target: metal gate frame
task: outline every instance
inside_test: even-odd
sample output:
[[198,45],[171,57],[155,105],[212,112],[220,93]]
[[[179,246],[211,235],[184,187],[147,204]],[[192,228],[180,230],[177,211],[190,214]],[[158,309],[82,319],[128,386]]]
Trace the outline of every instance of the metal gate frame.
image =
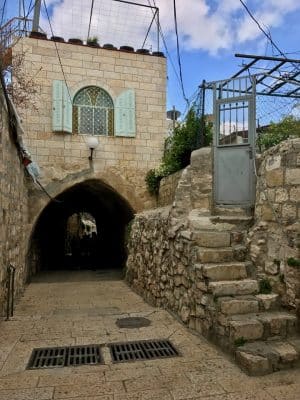
[[[219,182],[217,173],[218,169],[218,150],[226,147],[243,148],[248,147],[249,158],[253,160],[252,173],[250,170],[249,193],[249,201],[243,202],[235,202],[234,200],[228,205],[237,206],[253,206],[255,199],[255,150],[256,128],[256,75],[247,75],[249,76],[237,77],[220,81],[212,82],[210,86],[213,90],[214,133],[213,137],[214,157],[213,166],[214,164],[214,179],[213,192],[214,202],[217,206],[225,203],[218,200],[218,194]],[[247,123],[248,137],[247,143],[237,144],[219,144],[220,132],[220,108],[221,104],[241,103],[239,102],[248,103],[248,119]]]

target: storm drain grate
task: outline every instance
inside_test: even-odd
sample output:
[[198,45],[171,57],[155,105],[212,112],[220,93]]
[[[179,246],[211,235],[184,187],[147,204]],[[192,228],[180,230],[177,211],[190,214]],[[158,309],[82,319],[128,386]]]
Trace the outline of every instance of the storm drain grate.
[[120,343],[116,343],[108,344],[112,358],[113,362],[117,363],[142,360],[148,360],[166,358],[178,356],[180,355],[172,343],[168,340],[148,340],[146,341],[136,341]]
[[100,350],[100,345],[84,345],[82,346],[56,347],[52,348],[42,348],[34,349],[32,353],[28,364],[27,369],[33,369],[56,368],[68,366],[91,365],[100,364],[104,363]]

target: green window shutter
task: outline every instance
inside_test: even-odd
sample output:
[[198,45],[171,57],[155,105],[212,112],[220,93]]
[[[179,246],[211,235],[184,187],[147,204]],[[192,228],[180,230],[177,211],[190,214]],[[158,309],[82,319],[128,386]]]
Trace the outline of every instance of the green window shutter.
[[61,129],[65,132],[72,133],[72,114],[73,110],[72,103],[72,99],[69,97],[71,96],[65,83],[63,81],[63,103],[62,107],[63,113],[63,129]]
[[135,94],[134,90],[130,89],[121,93],[117,98],[115,104],[115,136],[123,136],[134,137],[136,133],[135,112]]
[[52,110],[52,127],[53,131],[62,131],[63,129],[63,118],[62,113],[63,91],[63,82],[59,80],[55,80],[53,81],[52,90],[52,101],[53,105]]

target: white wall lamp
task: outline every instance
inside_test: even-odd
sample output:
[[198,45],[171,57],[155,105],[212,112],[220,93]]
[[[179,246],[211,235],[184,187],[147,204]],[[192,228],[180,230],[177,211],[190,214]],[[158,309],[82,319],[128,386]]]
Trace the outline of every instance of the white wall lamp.
[[92,161],[93,159],[93,153],[95,149],[96,149],[99,144],[99,141],[97,137],[93,136],[89,136],[87,139],[86,143],[88,148],[90,149],[90,153],[89,160]]

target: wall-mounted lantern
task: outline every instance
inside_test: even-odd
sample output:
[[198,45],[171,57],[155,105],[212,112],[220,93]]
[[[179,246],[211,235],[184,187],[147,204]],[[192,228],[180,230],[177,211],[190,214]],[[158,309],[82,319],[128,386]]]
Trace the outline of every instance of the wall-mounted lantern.
[[92,161],[93,159],[93,153],[95,149],[96,149],[99,144],[99,141],[97,137],[93,136],[89,136],[87,139],[86,143],[88,148],[90,149],[90,153],[89,160]]

